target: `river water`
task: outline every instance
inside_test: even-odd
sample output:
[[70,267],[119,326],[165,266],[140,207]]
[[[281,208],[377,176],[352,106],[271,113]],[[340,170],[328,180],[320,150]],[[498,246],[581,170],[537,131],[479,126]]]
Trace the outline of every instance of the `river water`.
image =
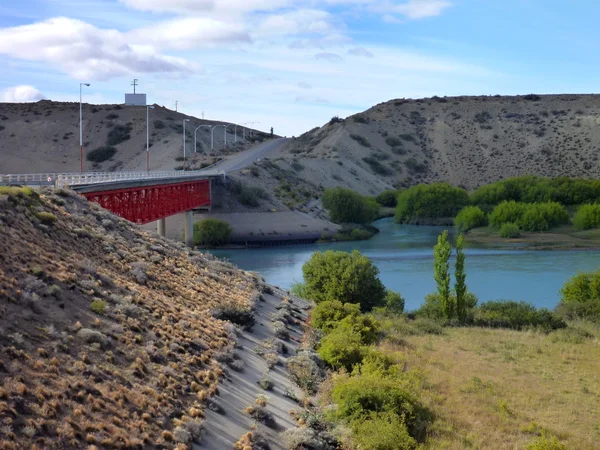
[[[269,283],[288,289],[293,282],[302,280],[302,266],[315,251],[335,250],[346,251],[358,250],[372,260],[380,270],[380,278],[387,288],[400,292],[406,300],[406,310],[414,310],[421,305],[426,294],[435,292],[436,288],[433,278],[433,247],[444,228],[408,226],[394,224],[392,219],[384,219],[374,224],[382,231],[369,241],[335,243],[240,250],[215,250],[211,252],[217,256],[228,260],[243,269],[259,272]],[[540,307],[554,308],[561,297],[559,291],[566,280],[579,271],[594,271],[600,266],[600,251],[538,251],[516,250],[508,247],[504,250],[477,248],[466,248],[466,271],[469,290],[475,293],[481,301],[496,300],[523,300]]]

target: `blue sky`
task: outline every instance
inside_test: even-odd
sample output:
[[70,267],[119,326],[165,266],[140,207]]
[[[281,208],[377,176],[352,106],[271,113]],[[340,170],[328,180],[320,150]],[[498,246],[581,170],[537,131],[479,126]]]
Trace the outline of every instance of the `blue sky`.
[[296,135],[325,122],[335,115],[344,117],[393,98],[456,95],[478,95],[544,93],[594,93],[600,81],[600,65],[597,61],[599,3],[586,0],[505,0],[501,2],[472,0],[93,0],[4,0],[0,6],[0,95],[4,101],[35,101],[41,98],[78,102],[79,81],[93,84],[85,92],[85,101],[96,103],[120,103],[133,78],[140,79],[140,91],[147,93],[149,102],[172,107],[177,99],[181,112],[239,123],[259,120],[259,128],[268,130],[272,125],[279,134]]

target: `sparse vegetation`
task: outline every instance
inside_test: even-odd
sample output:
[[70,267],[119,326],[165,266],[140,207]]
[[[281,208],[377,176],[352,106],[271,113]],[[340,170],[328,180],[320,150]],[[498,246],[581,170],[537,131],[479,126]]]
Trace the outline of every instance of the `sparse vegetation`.
[[370,143],[364,136],[355,134],[351,134],[350,137],[361,145],[361,146],[369,148],[371,147],[371,144]]
[[128,125],[116,125],[109,131],[107,139],[107,146],[112,147],[128,140],[131,138],[131,134],[132,127]]
[[101,147],[91,151],[91,152],[87,153],[86,157],[88,161],[97,163],[101,163],[111,159],[117,153],[117,149],[112,146],[104,146],[106,147]]
[[367,163],[374,172],[380,175],[387,176],[392,174],[393,172],[392,170],[382,164],[377,159],[372,156],[364,157],[363,156],[362,160]]

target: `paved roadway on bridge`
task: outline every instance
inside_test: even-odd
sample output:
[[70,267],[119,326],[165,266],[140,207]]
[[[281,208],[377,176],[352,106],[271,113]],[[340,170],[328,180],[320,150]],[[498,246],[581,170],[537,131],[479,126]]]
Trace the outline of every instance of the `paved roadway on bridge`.
[[[238,154],[229,159],[220,162],[210,168],[206,169],[206,172],[214,172],[214,170],[222,171],[226,173],[235,172],[244,169],[256,161],[264,158],[268,156],[283,147],[288,140],[285,138],[278,138],[261,143],[253,148]],[[205,171],[201,170],[197,172],[201,174]]]

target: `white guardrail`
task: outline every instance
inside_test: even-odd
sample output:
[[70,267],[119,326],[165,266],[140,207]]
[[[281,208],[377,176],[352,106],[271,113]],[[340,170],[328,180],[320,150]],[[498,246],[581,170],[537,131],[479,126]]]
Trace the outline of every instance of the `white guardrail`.
[[45,186],[59,188],[71,186],[108,183],[122,181],[153,180],[175,178],[197,178],[221,176],[225,176],[226,172],[222,170],[218,170],[214,169],[210,170],[204,170],[198,171],[173,171],[139,172],[100,172],[78,173],[54,173],[32,174],[0,174],[0,185],[15,185],[38,186]]

